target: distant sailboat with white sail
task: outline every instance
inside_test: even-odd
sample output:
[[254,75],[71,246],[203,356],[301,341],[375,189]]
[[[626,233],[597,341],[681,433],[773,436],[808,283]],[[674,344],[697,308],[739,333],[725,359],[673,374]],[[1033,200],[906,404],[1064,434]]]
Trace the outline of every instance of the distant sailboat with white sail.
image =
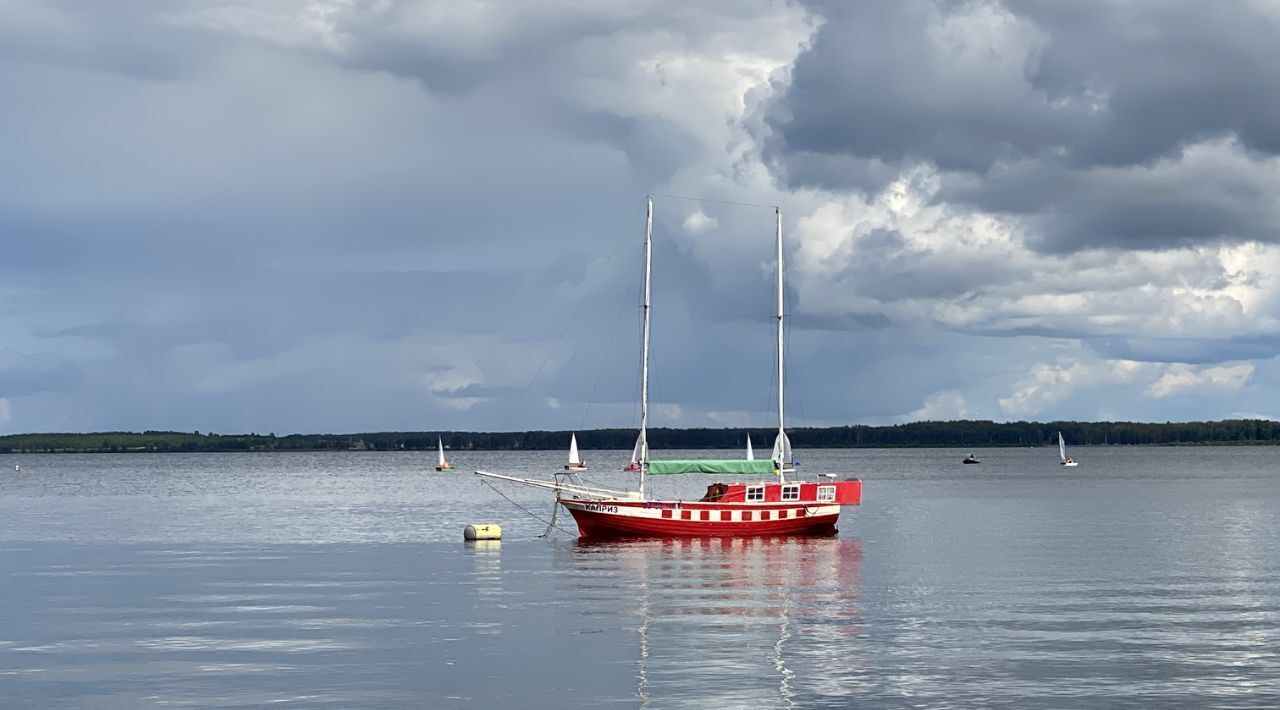
[[436,471],[449,471],[454,469],[453,464],[446,459],[443,446],[442,439],[438,436],[438,462],[435,468]]
[[1068,467],[1074,467],[1078,466],[1078,462],[1067,456],[1066,451],[1065,442],[1061,432],[1059,430],[1058,435],[1058,444],[1060,456],[1060,465]]
[[571,434],[571,440],[568,461],[564,467],[565,470],[575,471],[580,470],[586,470],[587,466],[585,462],[580,456],[576,439],[576,434]]
[[746,437],[746,460],[754,460],[754,454],[749,434]]
[[639,472],[641,469],[640,461],[645,450],[643,435],[638,437],[628,465],[622,470],[630,472]]

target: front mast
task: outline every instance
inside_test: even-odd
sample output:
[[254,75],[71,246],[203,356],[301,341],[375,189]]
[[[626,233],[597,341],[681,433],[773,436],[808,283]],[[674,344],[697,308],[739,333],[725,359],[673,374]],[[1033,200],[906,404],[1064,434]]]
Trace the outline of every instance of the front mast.
[[649,455],[647,439],[649,362],[650,318],[651,269],[652,257],[652,220],[653,200],[651,194],[646,201],[646,219],[644,249],[644,276],[642,314],[642,364],[640,442],[640,475],[639,492],[642,499],[645,495],[645,487]]

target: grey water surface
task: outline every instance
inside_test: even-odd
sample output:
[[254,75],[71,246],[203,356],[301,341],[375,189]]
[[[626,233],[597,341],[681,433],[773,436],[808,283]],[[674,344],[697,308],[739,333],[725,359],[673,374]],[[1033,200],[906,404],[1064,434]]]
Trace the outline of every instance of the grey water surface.
[[[0,707],[706,708],[1278,708],[1280,697],[1280,448],[1072,448],[1080,468],[1061,469],[1055,448],[977,450],[980,466],[960,465],[967,450],[852,450],[799,452],[806,475],[830,472],[865,480],[864,505],[846,510],[836,539],[699,539],[580,545],[570,519],[541,539],[553,507],[546,491],[480,483],[471,468],[544,477],[562,465],[562,452],[453,452],[457,472],[435,473],[433,453],[294,453],[0,456]],[[592,483],[626,487],[634,475],[620,472],[629,452],[595,452],[582,440]],[[689,476],[657,479],[658,493],[696,498],[709,479]],[[472,522],[499,522],[506,532],[501,543],[463,543],[462,528]]]

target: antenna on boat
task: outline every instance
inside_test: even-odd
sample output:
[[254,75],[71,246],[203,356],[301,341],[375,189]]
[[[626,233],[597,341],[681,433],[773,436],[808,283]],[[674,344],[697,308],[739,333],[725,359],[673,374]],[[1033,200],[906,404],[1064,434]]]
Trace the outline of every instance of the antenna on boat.
[[642,315],[641,392],[641,415],[639,439],[639,464],[640,468],[639,489],[640,497],[644,498],[649,456],[647,440],[648,406],[650,317],[651,272],[652,262],[652,222],[653,198],[650,194],[646,200],[646,211],[644,249],[644,273]]

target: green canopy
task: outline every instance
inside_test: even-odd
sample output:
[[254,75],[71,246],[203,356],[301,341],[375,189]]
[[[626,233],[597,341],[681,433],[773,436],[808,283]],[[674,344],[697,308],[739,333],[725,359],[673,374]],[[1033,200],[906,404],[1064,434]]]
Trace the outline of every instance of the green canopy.
[[694,473],[736,474],[771,474],[775,472],[775,464],[770,460],[670,460],[668,461],[652,461],[648,463],[648,473],[654,475]]

